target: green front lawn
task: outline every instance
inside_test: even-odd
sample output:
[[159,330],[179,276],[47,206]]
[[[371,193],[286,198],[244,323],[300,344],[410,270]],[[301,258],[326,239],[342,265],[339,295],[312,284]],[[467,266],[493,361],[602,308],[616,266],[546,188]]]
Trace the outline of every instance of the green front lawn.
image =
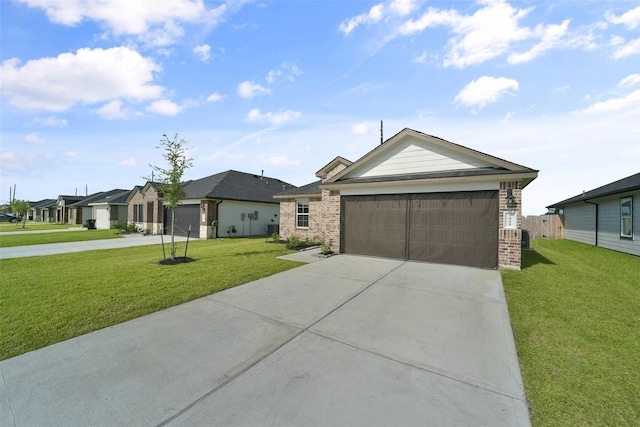
[[[196,262],[171,266],[162,266],[157,263],[162,257],[161,245],[144,246],[123,249],[88,251],[81,253],[0,260],[0,311],[2,318],[0,334],[0,360],[11,357],[96,330],[119,323],[229,288],[296,267],[300,264],[275,258],[290,252],[281,244],[265,243],[263,238],[196,241],[189,242],[188,257],[196,258]],[[180,243],[178,253],[184,254],[184,243]]]
[[67,224],[61,224],[42,222],[32,221],[28,221],[23,229],[23,223],[14,223],[4,222],[0,223],[0,233],[4,232],[23,231],[32,231],[45,230],[62,229],[82,227],[82,225],[75,224],[71,225]]
[[640,425],[640,258],[633,256],[566,240],[537,240],[532,243],[533,251],[523,251],[523,271],[503,271],[502,276],[533,425],[538,426]]
[[4,248],[7,247],[68,242],[73,242],[121,238],[118,230],[93,230],[81,229],[61,232],[39,233],[35,231],[23,234],[16,234],[6,235],[0,234],[0,247]]

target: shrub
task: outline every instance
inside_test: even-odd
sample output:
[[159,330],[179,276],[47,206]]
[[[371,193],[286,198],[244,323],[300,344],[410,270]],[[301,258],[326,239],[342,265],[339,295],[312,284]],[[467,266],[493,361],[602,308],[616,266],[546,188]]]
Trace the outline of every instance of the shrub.
[[281,238],[281,236],[277,233],[273,233],[271,237],[273,242],[276,243],[280,242]]
[[114,225],[114,228],[124,233],[133,233],[141,231],[135,223],[128,223],[125,221],[121,222],[119,222]]
[[327,255],[332,253],[332,252],[331,248],[332,244],[329,240],[329,242],[322,242],[321,245],[321,251],[323,255]]
[[299,248],[302,244],[302,243],[299,236],[295,235],[291,235],[288,240],[287,248]]

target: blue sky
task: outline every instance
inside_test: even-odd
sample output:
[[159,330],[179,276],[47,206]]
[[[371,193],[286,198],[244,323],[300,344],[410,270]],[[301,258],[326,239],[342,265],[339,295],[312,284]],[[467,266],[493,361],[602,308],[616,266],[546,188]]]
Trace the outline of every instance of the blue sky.
[[640,7],[637,1],[321,1],[241,1],[215,2],[191,0],[154,1],[112,0],[1,0],[1,170],[0,203],[8,200],[10,186],[17,185],[17,197],[34,201],[59,195],[133,188],[150,174],[149,164],[164,165],[158,145],[163,133],[186,138],[194,165],[183,178],[195,179],[230,169],[275,177],[299,186],[316,180],[314,173],[338,155],[355,161],[380,143],[380,120],[384,120],[385,139],[408,127],[539,170],[539,177],[524,190],[523,212],[528,215],[545,213],[545,206],[640,171]]

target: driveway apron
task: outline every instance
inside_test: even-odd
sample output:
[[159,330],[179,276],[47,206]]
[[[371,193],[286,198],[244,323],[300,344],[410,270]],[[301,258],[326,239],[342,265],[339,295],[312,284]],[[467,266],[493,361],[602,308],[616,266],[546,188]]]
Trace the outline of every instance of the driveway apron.
[[0,362],[0,426],[55,425],[166,425],[179,426],[346,425],[529,426],[529,417],[499,272],[480,269],[354,256],[341,254],[172,308]]

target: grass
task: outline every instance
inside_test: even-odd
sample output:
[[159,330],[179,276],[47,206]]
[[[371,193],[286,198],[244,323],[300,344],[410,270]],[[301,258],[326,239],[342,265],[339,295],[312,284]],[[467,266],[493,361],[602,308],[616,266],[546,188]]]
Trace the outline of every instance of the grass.
[[121,238],[117,230],[90,230],[82,229],[80,230],[74,230],[66,232],[44,233],[32,232],[24,234],[6,235],[0,234],[0,247],[3,248],[17,246],[21,246],[56,243],[85,241]]
[[533,425],[537,427],[546,426],[635,426],[640,425],[640,258],[567,240],[537,240],[532,243],[533,251],[523,251],[523,271],[502,271],[503,281]]
[[25,231],[52,230],[57,229],[61,229],[74,228],[81,227],[81,225],[75,224],[71,225],[67,224],[61,224],[42,222],[31,221],[27,221],[24,230],[22,222],[16,224],[14,223],[4,222],[0,223],[0,233],[4,232]]
[[[0,360],[11,357],[96,330],[126,321],[301,265],[300,263],[277,259],[275,257],[291,252],[282,245],[265,243],[264,238],[190,241],[188,255],[198,261],[192,263],[163,267],[157,263],[163,257],[160,245],[145,246],[122,249],[90,251],[60,255],[0,260],[0,311],[2,318],[0,337]],[[184,242],[177,252],[184,253]]]

